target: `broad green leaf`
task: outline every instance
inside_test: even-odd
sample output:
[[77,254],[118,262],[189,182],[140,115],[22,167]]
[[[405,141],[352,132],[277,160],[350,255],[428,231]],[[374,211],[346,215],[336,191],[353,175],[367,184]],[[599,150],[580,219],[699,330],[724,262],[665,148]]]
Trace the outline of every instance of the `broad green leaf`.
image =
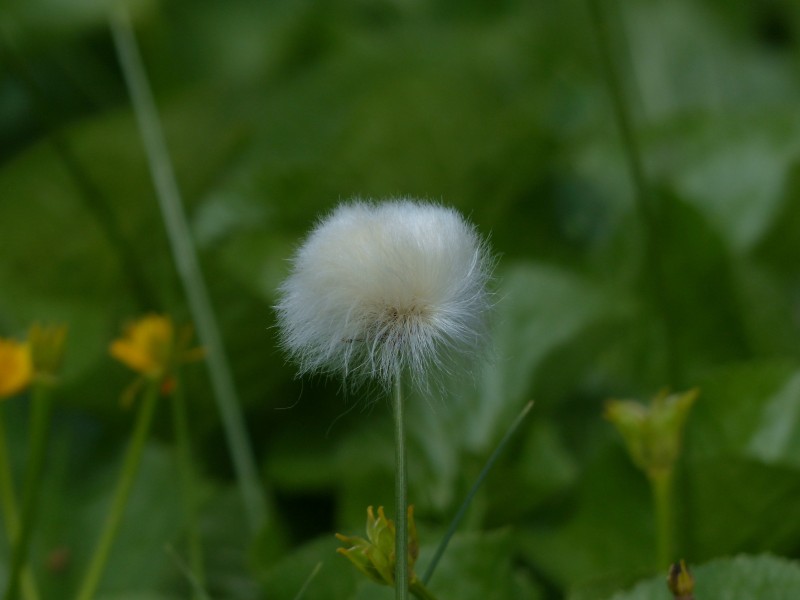
[[557,430],[553,419],[545,419],[535,413],[534,406],[529,425],[518,432],[520,442],[511,445],[518,451],[508,450],[509,456],[500,462],[485,484],[490,505],[486,518],[495,523],[514,521],[537,507],[557,498],[578,482],[578,466],[573,452],[566,448],[564,439]]
[[[98,366],[107,373],[107,345],[120,331],[124,321],[144,311],[170,308],[177,313],[182,303],[169,250],[134,121],[129,113],[108,113],[76,124],[59,134],[82,173],[100,192],[102,200],[87,198],[68,169],[62,155],[47,141],[42,141],[0,167],[0,235],[4,239],[0,278],[4,282],[0,302],[0,317],[16,329],[25,329],[33,322],[64,322],[69,328],[64,377],[70,382],[95,375]],[[212,100],[199,95],[164,109],[164,121],[174,153],[179,178],[189,200],[208,185],[207,174],[219,168],[241,136],[240,129],[232,123],[217,122]],[[107,402],[106,397],[117,397],[118,387],[94,380],[99,386],[96,394],[82,394],[78,402]],[[210,123],[203,136],[208,144],[197,145],[197,121]],[[118,232],[109,229],[104,210],[118,223]]]
[[[629,56],[643,112],[647,118],[661,118],[667,115],[701,110],[721,113],[768,105],[785,98],[798,96],[797,80],[789,75],[790,63],[740,34],[736,36],[728,21],[739,8],[728,4],[676,0],[675,2],[646,4],[630,2],[623,4],[624,31],[619,33],[628,36],[629,54],[620,54],[619,60]],[[748,25],[752,27],[754,16],[746,15]]]
[[[75,593],[93,550],[110,503],[120,464],[117,452],[110,452],[111,461],[101,462],[87,452],[88,448],[78,441],[64,437],[54,443],[56,453],[48,466],[49,477],[46,481],[33,550],[42,592],[45,597],[69,597]],[[146,449],[138,476],[100,586],[100,593],[129,593],[160,589],[167,579],[174,576],[177,570],[165,551],[165,545],[178,543],[184,525],[174,464],[170,455],[162,446],[151,444]],[[59,497],[59,502],[46,502],[51,497]],[[60,568],[59,555],[64,557],[64,566]],[[93,466],[89,471],[86,467],[87,462]]]
[[783,191],[789,168],[800,156],[800,144],[797,140],[800,132],[800,119],[791,111],[774,111],[765,116],[753,117],[734,115],[693,120],[676,128],[654,147],[653,151],[678,157],[671,166],[674,184],[678,192],[706,216],[734,252],[743,253],[753,248],[772,225],[787,200]]
[[[718,559],[695,567],[690,567],[695,578],[695,597],[719,600],[752,600],[756,598],[767,600],[792,600],[800,596],[800,566],[795,562],[769,555],[748,556],[742,555],[731,558]],[[632,590],[611,596],[609,600],[666,600],[671,596],[667,590],[664,575],[636,585]]]
[[[464,534],[454,537],[440,564],[434,573],[428,586],[439,600],[504,600],[510,598],[517,600],[535,600],[541,597],[539,591],[527,577],[518,573],[513,560],[515,543],[513,531],[507,529],[498,531]],[[426,556],[422,555],[419,560],[420,569],[424,568]]]
[[[797,264],[794,259],[798,251],[798,242],[797,237],[793,235],[800,223],[800,206],[793,200],[797,195],[800,188],[800,160],[796,155],[783,182],[781,209],[770,224],[770,228],[755,249],[754,253],[760,264],[768,268],[770,272],[777,276],[784,276],[789,275],[790,280],[797,274]],[[783,293],[792,296],[791,288],[786,288]],[[782,277],[777,281],[788,283]]]
[[[4,33],[17,42],[29,43],[36,40],[39,44],[52,44],[53,37],[71,36],[102,27],[105,23],[110,10],[124,3],[114,0],[77,0],[67,3],[63,3],[56,0],[9,0],[0,7],[0,18],[4,25]],[[149,0],[126,0],[124,4],[127,9],[137,14],[147,9],[151,3]]]
[[697,382],[701,392],[687,427],[686,444],[687,477],[685,491],[678,493],[690,517],[685,532],[693,557],[710,558],[722,552],[756,552],[788,548],[800,529],[791,525],[798,521],[790,516],[797,512],[793,498],[799,493],[800,448],[797,444],[797,433],[800,429],[800,415],[797,410],[800,387],[796,365],[778,361],[744,363],[719,369]]
[[678,494],[690,516],[682,532],[688,540],[691,554],[701,560],[708,559],[723,553],[772,551],[789,552],[800,533],[800,507],[795,500],[800,492],[800,482],[797,469],[779,465],[772,465],[738,456],[723,455],[718,457],[690,461],[685,489]]
[[351,597],[355,591],[357,582],[360,575],[346,558],[336,553],[336,548],[342,544],[330,534],[302,546],[272,566],[265,572],[260,573],[259,577],[266,596],[275,600],[293,600],[306,582],[318,564],[322,563],[320,570],[310,583],[305,597],[309,599],[322,600],[341,600]]
[[800,383],[800,373],[792,363],[777,361],[763,361],[738,364],[718,369],[697,382],[701,394],[689,423],[687,438],[688,450],[692,456],[713,457],[740,456],[770,464],[784,464],[800,468]]
[[528,399],[526,395],[537,378],[543,376],[539,369],[548,355],[600,322],[618,322],[626,319],[633,307],[629,299],[620,294],[559,268],[541,264],[530,263],[518,265],[503,271],[493,334],[494,357],[478,374],[478,394],[463,410],[467,410],[465,431],[468,447],[486,449],[490,439],[497,439]]
[[[784,273],[790,273],[795,267],[793,259],[778,254],[768,260],[743,258],[732,265],[734,281],[734,293],[739,300],[741,308],[740,313],[751,351],[754,356],[776,357],[796,355],[800,354],[800,328],[794,324],[793,315],[795,304],[792,289],[792,276],[786,277]],[[768,233],[765,240],[782,239],[781,244],[785,241],[788,252],[794,242],[790,235],[783,233]],[[778,221],[784,221],[787,217],[779,214]]]
[[644,475],[632,466],[620,443],[614,447],[601,447],[592,461],[585,467],[578,486],[575,508],[559,521],[528,528],[519,534],[525,555],[549,578],[565,589],[599,580],[624,581],[633,575],[651,572],[655,564],[655,524],[650,502],[650,491]]
[[178,600],[182,596],[174,595],[167,595],[154,592],[142,592],[138,593],[106,594],[101,594],[97,596],[98,600]]

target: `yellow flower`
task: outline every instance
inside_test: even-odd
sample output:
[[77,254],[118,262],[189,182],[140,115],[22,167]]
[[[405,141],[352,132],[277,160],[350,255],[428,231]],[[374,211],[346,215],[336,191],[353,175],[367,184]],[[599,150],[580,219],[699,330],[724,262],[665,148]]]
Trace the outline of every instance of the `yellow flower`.
[[9,397],[19,392],[29,385],[33,374],[33,369],[29,344],[0,338],[0,399]]
[[183,328],[177,336],[171,318],[151,313],[131,323],[125,329],[123,337],[114,340],[110,347],[110,352],[113,357],[135,371],[151,379],[161,379],[168,375],[171,370],[183,363],[199,359],[202,355],[202,348],[188,349],[191,338],[191,327]]

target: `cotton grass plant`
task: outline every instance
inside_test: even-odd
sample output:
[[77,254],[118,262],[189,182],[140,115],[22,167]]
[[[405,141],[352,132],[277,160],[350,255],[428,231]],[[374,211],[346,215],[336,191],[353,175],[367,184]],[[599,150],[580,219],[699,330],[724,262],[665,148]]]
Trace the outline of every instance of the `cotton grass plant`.
[[277,309],[282,345],[299,366],[301,375],[315,372],[340,376],[356,386],[371,380],[392,391],[396,456],[395,490],[396,542],[395,588],[397,598],[407,598],[409,571],[403,380],[422,390],[427,390],[432,377],[441,373],[452,373],[462,359],[475,354],[485,342],[490,298],[487,286],[493,263],[484,239],[456,210],[437,204],[406,198],[382,202],[354,201],[342,204],[318,223],[295,253],[290,275],[282,285]]
[[486,334],[486,313],[490,302],[485,286],[492,267],[485,244],[476,232],[455,210],[431,203],[404,199],[380,203],[357,201],[341,205],[317,225],[294,256],[292,273],[282,286],[278,308],[284,346],[300,366],[300,372],[337,373],[352,381],[377,380],[388,387],[395,383],[401,373],[407,373],[414,383],[424,388],[433,372],[451,369],[456,358],[479,348]]

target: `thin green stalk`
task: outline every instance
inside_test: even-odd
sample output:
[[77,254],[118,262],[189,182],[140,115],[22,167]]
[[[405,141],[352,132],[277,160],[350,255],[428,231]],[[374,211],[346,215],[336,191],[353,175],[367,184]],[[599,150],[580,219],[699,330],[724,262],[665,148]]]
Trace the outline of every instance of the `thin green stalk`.
[[395,376],[394,403],[395,455],[395,488],[396,542],[395,550],[396,558],[395,581],[395,600],[408,600],[409,594],[408,549],[408,517],[406,453],[405,438],[404,403],[402,389],[402,375],[399,371]]
[[27,563],[31,537],[34,529],[39,492],[46,454],[49,428],[51,402],[49,385],[38,381],[33,387],[31,398],[31,414],[26,468],[22,496],[21,521],[13,543],[10,573],[4,595],[4,600],[17,600],[24,568]]
[[307,578],[295,597],[294,600],[301,600],[305,594],[309,587],[311,582],[316,576],[321,569],[323,562],[318,562],[312,571]]
[[[20,524],[16,500],[16,493],[10,464],[4,414],[2,407],[0,407],[0,509],[2,513],[8,539],[12,542],[18,537]],[[38,600],[39,596],[37,587],[30,566],[25,564],[22,571],[22,595],[28,600]]]
[[87,571],[77,596],[77,600],[92,600],[102,577],[118,529],[125,511],[126,506],[135,481],[144,448],[151,426],[159,394],[159,382],[153,381],[147,385],[143,398],[141,398],[136,421],[126,453],[111,505]]
[[604,77],[609,89],[615,117],[623,142],[623,146],[636,193],[636,204],[645,226],[649,230],[655,226],[649,187],[643,165],[641,149],[634,131],[633,121],[621,75],[618,69],[612,53],[608,19],[598,0],[589,0],[592,22],[596,33]]
[[183,391],[183,387],[180,381],[176,381],[175,389],[172,395],[172,403],[173,419],[184,508],[187,516],[189,564],[193,576],[197,583],[195,590],[195,600],[201,600],[196,590],[205,588],[205,573],[198,519],[198,497],[193,463],[185,397]]
[[448,529],[437,548],[433,557],[421,580],[422,582],[427,584],[432,576],[451,539],[458,528],[475,496],[499,457],[533,406],[533,401],[528,402],[504,435],[482,469],[477,479],[470,489],[456,514],[452,520]]
[[614,60],[607,16],[599,0],[588,0],[592,23],[596,33],[602,69],[612,102],[615,119],[622,138],[624,150],[635,192],[635,200],[644,231],[645,247],[649,286],[654,305],[658,311],[662,324],[667,361],[667,379],[671,386],[679,386],[679,365],[674,336],[673,317],[665,287],[664,270],[660,248],[662,247],[659,221],[652,192],[646,176],[642,158],[643,154],[636,135],[631,111],[620,72]]
[[656,523],[658,569],[662,570],[672,565],[673,557],[674,538],[672,493],[673,473],[671,469],[652,474],[649,478],[652,490]]
[[186,578],[190,585],[197,600],[212,600],[201,583],[196,577],[191,568],[185,563],[172,546],[168,544],[165,546],[165,550],[174,561],[176,565]]
[[196,253],[154,99],[152,95],[128,14],[120,5],[111,15],[110,28],[144,146],[175,263],[184,288],[201,343],[207,350],[207,363],[214,393],[250,526],[253,533],[259,531],[265,522],[267,513],[267,498],[259,480],[249,437],[247,433],[214,311]]
[[19,525],[19,519],[16,501],[16,495],[8,451],[7,436],[5,426],[5,412],[0,404],[0,507],[2,508],[3,520],[6,526],[6,530],[9,540],[13,540],[17,538]]

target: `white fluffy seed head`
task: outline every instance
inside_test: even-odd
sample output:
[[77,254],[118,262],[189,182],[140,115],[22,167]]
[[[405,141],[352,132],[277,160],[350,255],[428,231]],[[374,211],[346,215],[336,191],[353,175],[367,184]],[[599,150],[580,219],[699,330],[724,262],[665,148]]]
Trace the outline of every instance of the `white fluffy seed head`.
[[486,335],[486,318],[490,303],[486,286],[493,265],[486,246],[473,227],[454,209],[407,198],[377,203],[358,201],[342,204],[318,223],[294,256],[292,272],[281,287],[277,310],[283,346],[300,365],[300,372],[338,373],[357,383],[371,378],[389,386],[400,373],[407,371],[417,385],[425,386],[432,371],[448,371],[459,357],[471,354],[480,347]]

